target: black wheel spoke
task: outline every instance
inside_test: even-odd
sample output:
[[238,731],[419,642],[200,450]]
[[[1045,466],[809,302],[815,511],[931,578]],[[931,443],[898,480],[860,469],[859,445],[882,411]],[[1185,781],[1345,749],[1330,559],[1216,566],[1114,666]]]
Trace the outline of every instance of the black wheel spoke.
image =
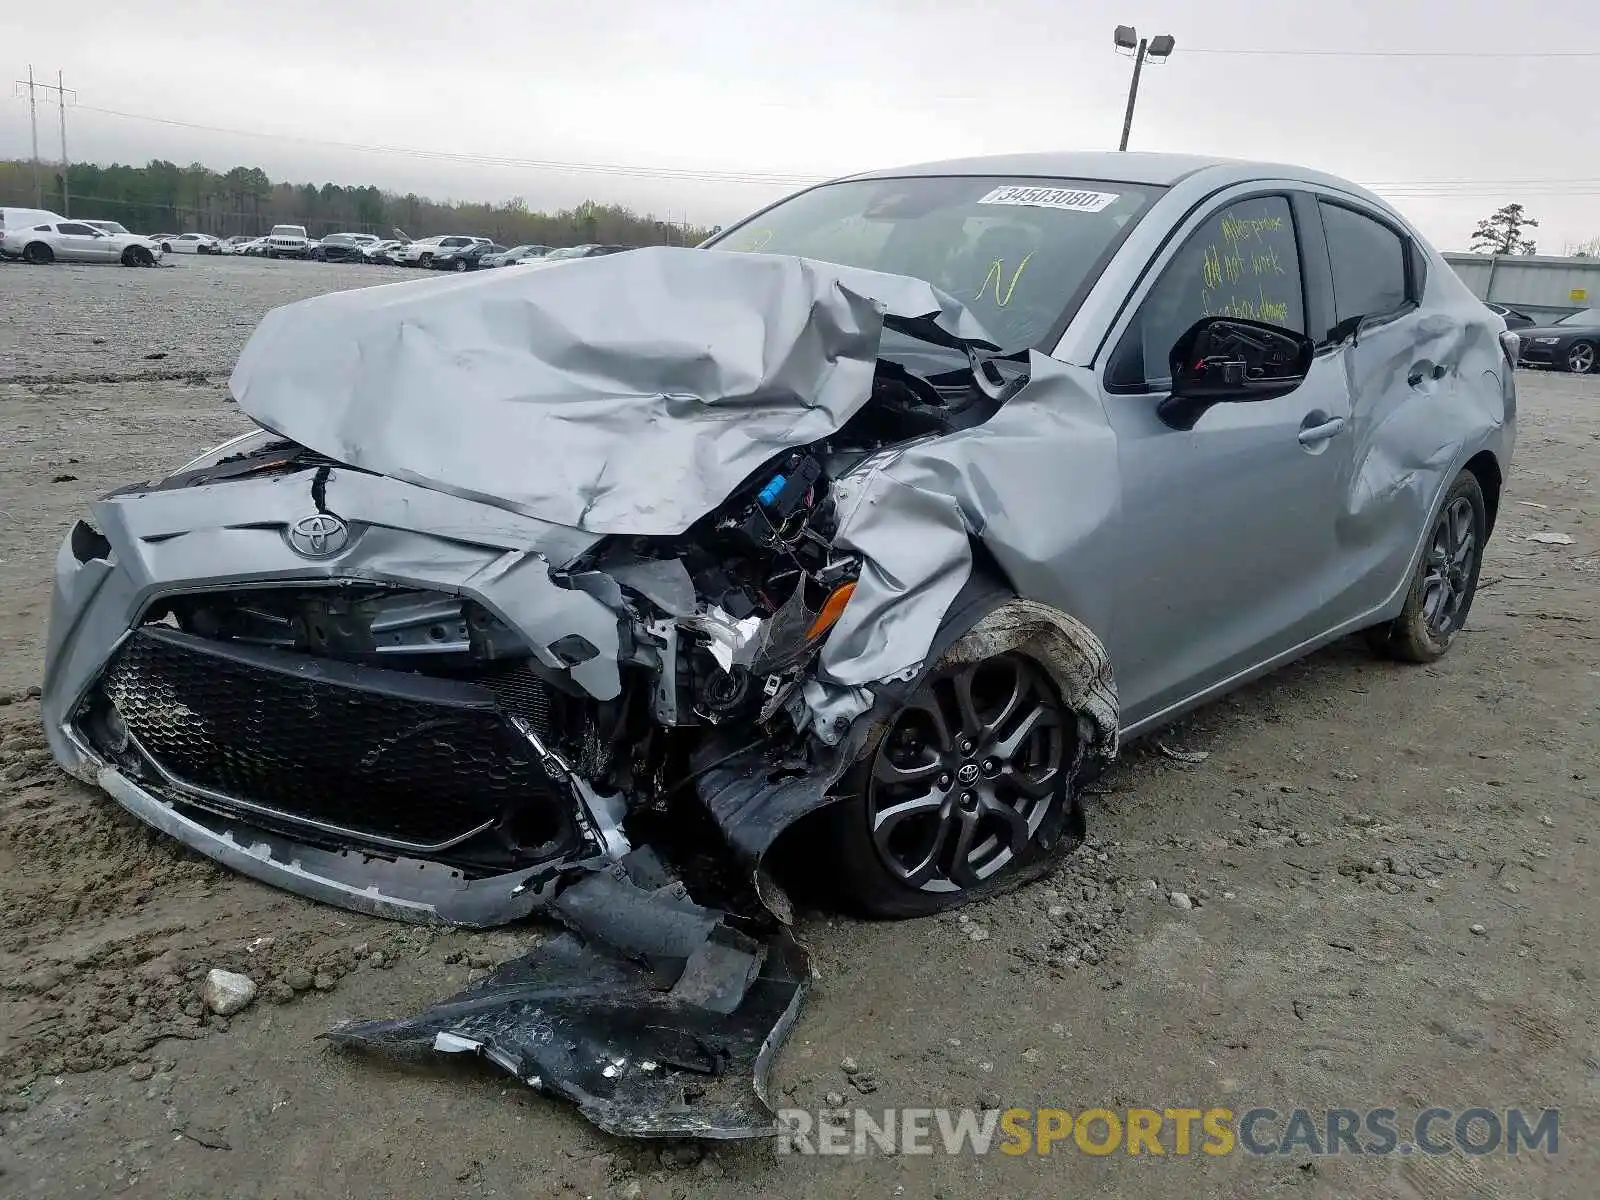
[[1019,771],[1008,765],[1001,769],[998,778],[1024,796],[1033,799],[1041,799],[1049,797],[1059,785],[1062,775],[1061,768],[1054,766],[1047,766],[1031,772]]
[[931,727],[937,749],[943,751],[948,751],[954,749],[955,739],[945,713],[935,697],[930,693],[913,700],[907,707],[907,713],[915,712],[926,717]]
[[880,783],[892,786],[908,785],[934,778],[941,770],[942,764],[937,757],[908,764],[895,762],[888,754],[879,754],[874,765],[874,776]]
[[[929,879],[939,867],[941,853],[949,838],[953,822],[953,805],[944,794],[931,790],[923,795],[881,810],[874,820],[873,835],[880,851],[896,872],[909,886],[919,887]],[[890,843],[896,830],[904,821],[935,816],[938,821],[931,823],[931,836],[925,839],[926,850],[916,862],[906,863]]]
[[957,809],[954,813],[957,836],[950,855],[949,874],[951,881],[964,888],[970,888],[982,880],[974,869],[973,850],[980,822],[980,816],[978,810],[964,811]]
[[980,794],[980,811],[987,816],[993,818],[1004,832],[1003,842],[1014,852],[1020,851],[1027,843],[1031,835],[1028,823],[1021,811],[1003,801],[989,788],[984,788]]

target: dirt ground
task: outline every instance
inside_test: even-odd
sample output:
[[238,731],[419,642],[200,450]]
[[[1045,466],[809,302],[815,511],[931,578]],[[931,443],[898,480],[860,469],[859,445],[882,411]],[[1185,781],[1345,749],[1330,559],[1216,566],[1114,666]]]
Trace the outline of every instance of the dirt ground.
[[[190,259],[167,271],[0,266],[0,909],[0,1194],[271,1197],[500,1196],[732,1197],[1033,1195],[1095,1197],[1589,1198],[1600,1166],[1599,846],[1590,829],[1600,791],[1600,381],[1523,373],[1520,445],[1469,626],[1448,657],[1430,668],[1376,662],[1357,641],[1336,646],[1207,708],[1156,739],[1168,749],[1208,752],[1194,764],[1139,746],[1095,789],[1091,842],[1044,882],[947,918],[873,925],[810,913],[800,923],[820,980],[774,1070],[782,1104],[814,1109],[845,1096],[869,1106],[1348,1108],[1488,1108],[1561,1109],[1559,1152],[1487,1155],[1090,1157],[1067,1146],[1048,1156],[781,1157],[768,1145],[657,1148],[603,1137],[567,1107],[472,1062],[403,1067],[337,1052],[316,1037],[342,1017],[396,1015],[445,995],[542,934],[538,925],[482,935],[421,930],[348,915],[230,875],[139,826],[106,798],[59,775],[44,752],[36,702],[55,548],[68,523],[97,492],[171,469],[242,425],[225,395],[226,370],[249,328],[269,306],[320,290],[395,279],[380,268]],[[251,974],[263,996],[231,1020],[205,1016],[195,981],[213,965]],[[1540,530],[1571,535],[1567,546],[1528,540]]]

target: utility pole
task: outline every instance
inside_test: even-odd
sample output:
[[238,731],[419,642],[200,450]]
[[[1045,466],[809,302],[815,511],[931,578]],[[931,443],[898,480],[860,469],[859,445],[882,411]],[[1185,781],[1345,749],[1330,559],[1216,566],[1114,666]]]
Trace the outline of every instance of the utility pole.
[[76,92],[65,88],[62,74],[58,69],[58,84],[52,85],[37,81],[30,63],[27,81],[15,81],[18,95],[25,86],[28,95],[32,138],[32,162],[36,208],[44,208],[37,121],[37,92],[56,92],[60,109],[62,179],[62,216],[69,215],[70,196],[67,181],[70,166],[67,154],[65,111],[69,95],[75,103]]
[[66,105],[64,84],[62,73],[58,68],[58,83],[56,88],[59,106],[61,151],[63,168],[62,181],[62,216],[70,216],[70,190],[68,181],[70,174],[70,160],[67,153],[66,136],[65,109]]
[[1143,64],[1148,59],[1156,64],[1164,61],[1172,52],[1175,46],[1175,39],[1169,35],[1161,35],[1151,39],[1138,37],[1135,28],[1128,26],[1117,26],[1114,32],[1114,43],[1118,50],[1131,51],[1135,60],[1125,112],[1125,116],[1118,151],[1126,151],[1129,139]]
[[[32,137],[32,167],[36,208],[43,208],[38,139],[36,101],[33,69],[30,63],[27,83]],[[17,81],[17,87],[23,86],[21,81]]]

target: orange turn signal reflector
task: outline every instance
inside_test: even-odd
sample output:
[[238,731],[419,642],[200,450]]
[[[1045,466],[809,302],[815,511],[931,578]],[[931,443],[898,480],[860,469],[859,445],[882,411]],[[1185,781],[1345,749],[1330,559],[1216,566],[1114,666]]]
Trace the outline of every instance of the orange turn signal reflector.
[[829,595],[817,617],[809,628],[806,637],[808,641],[815,640],[827,632],[839,619],[855,588],[856,584],[852,581],[842,584]]

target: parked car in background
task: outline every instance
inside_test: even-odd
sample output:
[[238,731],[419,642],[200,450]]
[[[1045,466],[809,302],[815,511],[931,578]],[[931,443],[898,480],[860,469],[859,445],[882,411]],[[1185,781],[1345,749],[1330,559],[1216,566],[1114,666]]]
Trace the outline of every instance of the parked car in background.
[[1551,367],[1579,374],[1590,374],[1600,370],[1600,308],[1588,308],[1568,315],[1548,325],[1532,325],[1517,330],[1521,349],[1520,365]]
[[237,247],[236,252],[243,255],[265,257],[268,247],[266,234],[244,242]]
[[242,248],[253,241],[258,240],[248,235],[233,235],[219,241],[216,249],[218,254],[225,255],[234,255],[242,252]]
[[502,254],[507,248],[490,242],[480,242],[469,246],[443,250],[434,256],[428,265],[435,269],[458,271],[472,270],[493,265],[484,261],[488,256]]
[[163,237],[158,243],[165,254],[216,254],[219,240],[214,236],[201,233],[191,232],[172,237]]
[[316,261],[340,262],[347,261],[361,261],[364,249],[368,246],[377,244],[379,240],[375,235],[351,233],[335,233],[326,236],[312,245],[308,253],[309,258]]
[[551,247],[542,245],[526,244],[512,247],[497,254],[486,255],[479,265],[486,267],[496,267],[509,265],[514,262],[541,258],[551,252]]
[[31,227],[46,223],[61,221],[68,219],[48,210],[14,207],[0,207],[0,258],[15,258],[19,256],[9,254],[4,250],[3,239],[6,230]]
[[1507,329],[1512,330],[1519,330],[1533,326],[1535,322],[1533,318],[1522,312],[1497,303],[1485,302],[1487,307],[1505,320]]
[[604,244],[584,244],[575,246],[557,248],[538,258],[528,258],[517,260],[515,265],[542,265],[571,260],[614,254],[627,250],[627,246]]
[[163,254],[162,248],[150,239],[130,233],[112,234],[85,222],[58,220],[29,227],[7,228],[3,240],[7,255],[40,265],[54,262],[117,263],[127,266],[154,266]]
[[403,251],[411,243],[396,239],[390,239],[376,242],[363,248],[361,254],[362,262],[378,265],[398,265]]
[[462,248],[479,243],[487,243],[490,239],[478,237],[459,235],[438,235],[412,242],[406,248],[401,257],[404,265],[425,267],[429,265],[433,257],[444,251]]
[[282,257],[303,258],[307,257],[313,244],[307,235],[305,227],[297,225],[274,225],[265,238],[265,253],[268,258],[278,258]]

